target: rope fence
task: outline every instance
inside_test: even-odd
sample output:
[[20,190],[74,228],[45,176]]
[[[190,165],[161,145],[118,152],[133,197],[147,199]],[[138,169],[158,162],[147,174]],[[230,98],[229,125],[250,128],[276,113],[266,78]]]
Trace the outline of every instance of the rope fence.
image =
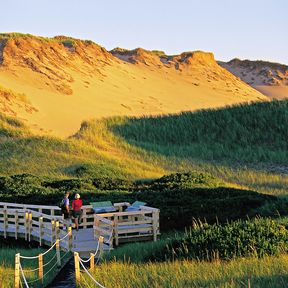
[[[66,257],[69,252],[70,254],[70,246],[72,235],[72,229],[73,228],[69,227],[68,232],[65,236],[55,241],[48,250],[35,256],[24,256],[19,253],[15,255],[15,288],[24,287],[29,288],[29,285],[33,283],[38,282],[43,284],[44,280],[49,274],[51,272],[57,267],[61,267],[61,263],[64,257]],[[23,262],[23,260],[38,260],[38,267],[34,269],[23,269],[21,262],[21,258]],[[61,247],[60,243],[64,241],[69,237],[68,250],[65,254],[61,256],[60,247]],[[43,263],[43,256],[49,255],[48,253],[53,251],[54,247],[56,251],[52,257],[47,263]],[[37,271],[37,278],[32,280],[27,281],[27,274],[34,273],[33,277]],[[48,268],[50,264],[54,264],[44,273],[44,267]]]

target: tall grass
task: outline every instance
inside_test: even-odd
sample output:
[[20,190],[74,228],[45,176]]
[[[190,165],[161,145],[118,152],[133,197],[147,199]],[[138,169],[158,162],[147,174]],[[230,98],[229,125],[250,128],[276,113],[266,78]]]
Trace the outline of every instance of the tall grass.
[[[14,276],[15,254],[19,253],[23,256],[33,256],[38,255],[46,251],[46,249],[40,248],[28,248],[6,247],[0,242],[1,249],[0,250],[0,287],[6,288],[5,287],[9,288],[14,287]],[[38,267],[38,259],[32,260],[21,259],[21,264],[25,273],[28,282],[33,281],[33,285],[30,287],[43,287],[43,284],[39,281],[35,281],[38,277],[38,271],[30,272]],[[58,272],[58,268],[53,266],[56,262],[55,253],[47,253],[43,258],[43,264],[48,263],[52,260],[52,262],[44,267],[44,273],[45,273],[52,269],[44,278],[44,283],[46,285],[52,281]],[[69,255],[64,256],[65,252],[61,252],[62,261],[67,261]],[[54,256],[54,260],[52,259]]]
[[[93,272],[93,277],[107,288],[112,287],[124,288],[133,287],[141,288],[156,287],[196,287],[215,287],[219,288],[248,287],[249,279],[251,287],[268,288],[282,288],[287,286],[288,276],[288,256],[284,255],[279,257],[265,257],[262,259],[251,258],[245,259],[239,259],[228,262],[218,261],[212,263],[197,261],[181,261],[158,263],[153,263],[139,264],[114,262],[104,263],[97,267]],[[92,283],[88,276],[84,274],[80,277],[85,277],[85,282],[82,280],[80,287],[89,287]]]

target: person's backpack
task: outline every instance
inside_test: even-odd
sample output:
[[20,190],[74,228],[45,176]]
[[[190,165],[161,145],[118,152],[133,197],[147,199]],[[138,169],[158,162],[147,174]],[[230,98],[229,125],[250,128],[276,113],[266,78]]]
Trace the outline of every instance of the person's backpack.
[[63,198],[59,204],[59,207],[63,210],[65,207],[65,199]]

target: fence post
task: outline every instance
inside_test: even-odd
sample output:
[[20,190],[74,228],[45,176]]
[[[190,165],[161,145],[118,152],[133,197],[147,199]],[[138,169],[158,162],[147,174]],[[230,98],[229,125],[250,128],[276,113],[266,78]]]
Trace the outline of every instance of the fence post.
[[76,283],[79,284],[80,282],[80,269],[79,258],[79,254],[76,252],[74,252],[74,259],[75,271],[75,275]]
[[43,216],[39,217],[39,240],[40,246],[42,246],[42,242],[43,230],[43,217],[41,217]]
[[114,225],[115,241],[115,245],[118,246],[119,244],[118,228],[118,216],[115,216],[114,219]]
[[15,213],[15,238],[17,241],[18,237],[18,233],[19,223],[19,219],[18,210],[16,210]]
[[8,221],[7,210],[7,206],[4,206],[3,214],[4,226],[4,237],[6,240],[7,234]]
[[32,226],[32,220],[33,216],[31,211],[29,214],[28,225],[29,229],[28,227],[29,234],[28,235],[29,239],[29,243],[31,240]]
[[55,234],[54,236],[55,232],[55,221],[53,220],[51,220],[51,244],[52,246],[54,242],[54,238]]
[[95,218],[98,216],[95,214],[94,215],[94,223],[93,227],[94,231],[94,238],[95,240],[98,239],[99,235],[99,230],[96,228],[95,230],[95,226],[96,227],[100,227],[100,223],[99,219]]
[[68,228],[69,237],[68,235],[68,250],[70,251],[72,250],[73,240],[72,228],[70,225]]
[[83,209],[81,219],[82,217],[83,228],[86,229],[87,227],[87,213],[86,209]]
[[39,278],[43,284],[43,255],[41,254],[39,254],[38,259],[38,264],[39,268],[38,273]]
[[56,239],[56,248],[57,262],[58,267],[61,267],[61,262],[60,247],[60,243],[59,239]]
[[158,228],[159,212],[157,211],[153,211],[152,214],[153,230],[153,241],[157,241],[157,234]]
[[95,259],[95,255],[92,253],[90,253],[90,270],[93,270],[94,269]]
[[104,250],[104,238],[105,237],[101,236],[99,238],[99,252],[100,250],[99,254],[99,258],[101,258],[103,254]]
[[20,286],[20,253],[17,253],[15,256],[15,266],[14,283],[14,288],[19,288]]
[[27,242],[28,238],[28,236],[29,230],[28,232],[29,228],[29,216],[28,212],[25,212],[25,239]]
[[55,224],[55,234],[56,240],[59,239],[59,221],[56,221]]

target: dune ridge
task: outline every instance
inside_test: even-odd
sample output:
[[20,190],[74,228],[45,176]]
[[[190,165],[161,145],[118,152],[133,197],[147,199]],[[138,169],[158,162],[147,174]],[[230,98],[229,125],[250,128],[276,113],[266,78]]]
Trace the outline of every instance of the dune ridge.
[[169,56],[160,51],[150,51],[140,48],[131,51],[118,48],[109,51],[92,41],[75,39],[70,37],[60,36],[49,38],[13,33],[15,34],[0,34],[0,83],[2,87],[11,91],[16,94],[25,94],[30,104],[34,108],[33,113],[28,113],[24,110],[14,108],[14,116],[24,119],[31,128],[38,133],[51,133],[58,136],[65,137],[75,133],[80,127],[81,122],[88,119],[123,115],[132,116],[155,115],[217,107],[244,102],[269,100],[268,98],[248,85],[225,69],[218,65],[214,58],[213,54],[200,51],[186,52],[179,55]]

